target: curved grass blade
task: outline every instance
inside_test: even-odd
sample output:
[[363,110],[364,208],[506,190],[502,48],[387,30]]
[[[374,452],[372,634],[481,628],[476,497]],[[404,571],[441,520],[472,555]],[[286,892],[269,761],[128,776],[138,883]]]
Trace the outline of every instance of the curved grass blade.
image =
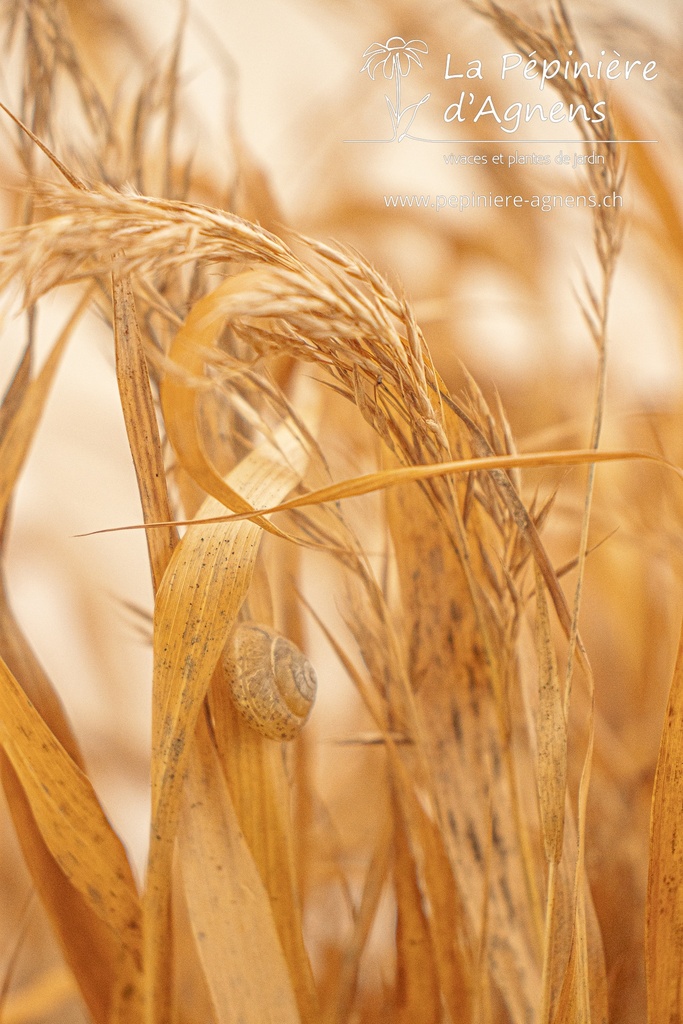
[[[175,337],[168,356],[175,369],[164,376],[160,388],[160,398],[168,438],[182,466],[204,490],[233,512],[254,513],[253,507],[232,485],[221,476],[213,464],[204,444],[197,418],[198,391],[195,382],[203,377],[206,358],[215,344],[224,318],[220,304],[221,298],[236,288],[232,277],[195,304]],[[256,517],[255,522],[269,532],[282,536],[279,530],[262,517]]]
[[[152,743],[152,816],[145,902],[145,942],[148,1021],[166,1022],[170,1000],[170,976],[167,965],[171,865],[184,775],[198,715],[210,681],[249,586],[262,532],[259,526],[249,523],[217,523],[190,527],[175,550],[158,590],[154,618],[153,731]],[[229,486],[253,502],[277,501],[297,483],[306,461],[306,453],[293,426],[285,422],[274,434],[279,446],[266,442],[244,459],[229,476]],[[222,508],[217,500],[209,497],[200,511],[210,517]]]
[[[89,895],[68,878],[44,836],[38,806],[30,799],[21,776],[12,765],[12,760],[3,752],[0,759],[3,786],[22,851],[37,891],[93,1019],[99,1023],[117,1019],[119,1012],[129,1014],[129,1021],[135,1020],[135,996],[139,964],[123,954],[120,937],[93,907]],[[66,324],[37,376],[30,381],[28,351],[2,406],[0,445],[0,516],[6,520],[10,499],[28,454],[69,338],[92,296],[87,291]],[[17,698],[26,704],[77,773],[84,771],[83,759],[59,698],[13,615],[0,571],[0,649],[6,670],[20,688]],[[121,869],[128,873],[129,883],[134,887],[127,864]],[[124,990],[134,997],[124,999]]]
[[[112,930],[119,947],[120,964],[131,963],[130,977],[138,977],[141,965],[141,946],[139,902],[131,870],[123,846],[108,822],[89,781],[48,728],[4,662],[0,658],[0,742],[25,795],[40,833],[54,860],[73,887],[82,895],[88,908]],[[110,1020],[136,1020],[134,1008],[141,990],[135,987],[127,993],[128,1012],[119,1014],[116,1005],[110,1010]]]
[[268,896],[240,828],[215,748],[205,720],[200,716],[190,757],[178,837],[181,868],[190,919],[219,1024],[228,1024],[240,1020],[257,1020],[266,1024],[301,1024],[288,968],[279,940]]

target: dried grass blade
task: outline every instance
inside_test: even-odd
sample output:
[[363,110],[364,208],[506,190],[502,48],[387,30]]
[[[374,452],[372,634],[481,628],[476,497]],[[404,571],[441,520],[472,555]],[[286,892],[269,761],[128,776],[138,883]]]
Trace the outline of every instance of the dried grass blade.
[[[222,477],[214,466],[204,444],[197,418],[197,382],[203,377],[205,360],[215,344],[224,315],[221,309],[221,298],[235,290],[234,279],[229,279],[213,292],[196,303],[175,337],[168,356],[175,368],[163,377],[160,388],[160,398],[168,437],[179,461],[188,473],[206,492],[234,512],[254,513],[252,505]],[[261,517],[256,516],[254,521],[265,530],[280,536],[281,532]]]
[[[434,951],[434,969],[438,978],[443,1001],[452,1021],[461,1024],[469,1024],[473,1019],[475,981],[472,945],[464,908],[441,830],[436,822],[431,820],[415,790],[414,782],[401,762],[399,753],[394,743],[389,739],[387,749],[396,782],[401,814],[397,826],[403,828],[409,844],[415,869],[415,880],[425,906],[431,908],[427,918],[431,941]],[[422,965],[413,964],[413,970],[422,970]]]
[[7,424],[0,446],[0,521],[4,518],[10,498],[34,437],[59,364],[67,344],[77,323],[90,301],[92,291],[88,291],[79,303],[60,334],[39,374],[27,387],[20,406]]
[[542,1023],[549,1020],[551,1000],[551,987],[558,950],[555,940],[558,877],[557,868],[563,853],[567,775],[567,737],[563,695],[552,637],[544,583],[539,566],[534,562],[536,585],[536,645],[539,668],[539,694],[537,716],[537,740],[538,758],[537,781],[542,832],[548,869],[548,887],[545,936],[543,954],[542,1006],[539,1019]]
[[539,567],[535,563],[536,581],[536,645],[540,671],[539,684],[539,701],[537,723],[538,747],[538,785],[541,820],[546,857],[549,863],[558,863],[562,855],[567,772],[567,738],[562,687],[560,683],[543,580]]
[[[145,902],[145,955],[148,1019],[165,1023],[170,1003],[169,899],[172,855],[178,817],[183,776],[199,711],[210,681],[249,586],[262,530],[255,524],[221,523],[190,527],[175,550],[158,591],[154,616],[154,661],[152,763],[152,816]],[[267,441],[243,460],[229,476],[229,486],[259,502],[277,500],[296,484],[307,459],[295,430],[285,422],[275,433],[280,449]],[[202,514],[210,516],[222,508],[217,500],[209,497],[202,508]]]
[[367,872],[360,905],[354,924],[353,932],[345,948],[340,972],[330,1000],[330,1010],[325,1019],[330,1024],[346,1024],[352,1013],[358,985],[358,981],[362,958],[366,947],[371,929],[376,917],[380,901],[391,863],[393,831],[391,821],[387,820],[379,832],[374,853]]
[[[30,339],[26,345],[20,361],[15,371],[11,381],[4,395],[0,409],[0,442],[4,437],[8,426],[18,411],[30,382],[33,359],[33,344]],[[31,335],[30,320],[29,321],[29,339]]]
[[3,963],[2,978],[0,984],[0,1021],[6,1018],[7,997],[10,991],[23,947],[27,936],[31,906],[34,895],[33,891],[29,890],[28,895],[24,902],[16,930],[16,935],[13,940],[5,963]]
[[88,191],[87,187],[84,182],[70,171],[38,136],[9,109],[0,101],[0,107],[32,142],[43,152],[73,188],[82,191]]
[[[629,169],[634,173],[659,214],[659,222],[670,247],[675,253],[679,260],[683,259],[683,225],[674,189],[666,178],[663,163],[658,161],[653,150],[658,148],[636,143],[630,150]],[[614,93],[610,99],[623,138],[640,139],[648,134]]]
[[[149,376],[137,319],[133,292],[129,278],[113,275],[112,288],[117,379],[128,439],[134,464],[145,522],[170,521],[172,516],[166,485],[163,459]],[[155,593],[178,540],[177,530],[170,526],[163,529],[146,531],[147,542]]]
[[[120,970],[120,945],[118,937],[93,911],[86,898],[68,881],[45,842],[21,783],[4,753],[0,750],[0,771],[4,792],[25,861],[40,899],[61,946],[64,957],[80,987],[83,997],[96,1024],[106,1024],[110,1019],[110,1007],[116,1004],[127,983]],[[77,767],[83,769],[83,761],[60,700],[13,616],[0,578],[0,648],[9,669],[22,686],[29,699]]]
[[[113,309],[117,378],[122,409],[135,470],[145,522],[171,519],[171,513],[158,430],[148,371],[136,314],[134,295],[129,278],[123,278],[113,274],[112,279]],[[169,526],[163,529],[146,532],[153,588],[157,592],[178,541],[177,527]],[[172,943],[169,944],[162,958],[171,977]]]
[[[571,618],[565,595],[540,537],[537,527],[517,491],[510,476],[501,469],[518,469],[528,463],[511,461],[505,465],[492,465],[492,476],[501,497],[508,509],[517,527],[529,545],[535,561],[541,572],[562,627],[568,637],[571,632]],[[441,395],[448,415],[453,419],[452,429],[456,438],[458,434],[458,419],[467,427],[473,452],[483,460],[492,459],[494,453],[485,436],[467,412],[447,395],[445,385],[437,378]],[[581,643],[578,650],[585,659],[585,651]]]
[[647,892],[646,929],[646,971],[649,1024],[672,1024],[683,1019],[683,833],[681,829],[681,807],[683,803],[683,633],[682,629],[676,664],[671,684],[658,757],[651,811],[649,869]]
[[483,472],[514,468],[544,468],[550,466],[575,466],[603,462],[642,460],[657,463],[670,469],[683,479],[683,470],[655,454],[639,450],[608,450],[578,449],[562,451],[462,459],[432,464],[404,466],[374,472],[329,485],[274,505],[254,510],[210,519],[203,517],[177,525],[213,522],[237,522],[263,515],[361,496],[409,482],[417,482],[439,477],[479,471]]
[[[120,965],[130,985],[137,976],[141,962],[140,905],[131,870],[123,846],[107,820],[88,779],[72,760],[39,715],[4,662],[0,659],[0,743],[21,785],[45,844],[71,885],[85,898],[86,905],[112,930],[120,949]],[[140,989],[134,986],[125,998],[120,990],[116,996],[128,1004],[127,1021],[135,1021]],[[123,1020],[115,1005],[112,1009],[110,1020]]]
[[[448,855],[451,874],[471,936],[480,931],[484,904],[488,943],[485,967],[506,1005],[511,1021],[525,1021],[537,1002],[539,976],[535,929],[537,858],[528,836],[529,827],[521,810],[515,813],[516,790],[508,751],[482,651],[481,637],[464,572],[433,509],[418,489],[402,488],[393,493],[388,504],[389,522],[396,550],[406,631],[411,640],[408,670],[420,716],[423,757],[429,762],[441,830],[440,839]],[[496,843],[490,842],[495,828]]]
[[178,836],[181,869],[191,922],[219,1024],[256,1020],[263,1024],[301,1024],[288,969],[278,937],[268,897],[239,825],[216,751],[204,717],[200,716],[190,759]]
[[416,868],[403,826],[398,808],[396,810],[394,877],[397,908],[396,941],[397,965],[397,1024],[438,1024],[441,1020],[441,1004],[438,973],[435,967],[435,953],[427,913],[417,881]]
[[594,741],[594,708],[591,700],[588,728],[589,735],[579,787],[577,823],[578,841],[572,899],[572,932],[570,952],[554,1017],[553,1024],[576,1024],[580,1023],[606,1024],[608,1013],[606,967],[601,933],[593,905],[585,869],[586,815]]
[[601,935],[586,882],[581,849],[577,866],[573,930],[570,954],[553,1019],[554,1024],[607,1024],[608,1012],[606,977]]
[[61,1004],[71,999],[76,993],[73,977],[62,966],[41,976],[38,980],[27,986],[11,993],[3,1005],[2,1020],[3,1024],[30,1024],[33,1020],[46,1017],[50,1013],[57,1011]]
[[[85,297],[56,343],[41,372],[34,381],[30,382],[31,346],[27,348],[0,410],[0,493],[2,497],[0,507],[0,556],[7,536],[5,528],[11,496],[23,466],[41,417],[59,361],[69,337],[71,328],[85,306]],[[83,768],[82,759],[61,702],[24,635],[12,612],[5,586],[3,573],[0,568],[0,652],[8,666],[53,732],[79,767]]]
[[578,938],[580,934],[575,931],[565,975],[552,1024],[590,1024],[592,1019],[590,1013],[590,1002],[586,995],[585,986],[582,982],[582,977],[585,981],[586,968],[585,943]]
[[320,1018],[317,991],[303,937],[302,915],[295,856],[296,846],[291,814],[291,786],[280,745],[262,736],[239,716],[228,694],[228,685],[220,664],[212,680],[210,699],[217,749],[241,828],[270,899],[280,942],[288,964],[302,1021],[308,1024],[317,1024]]
[[[75,888],[65,875],[43,837],[38,815],[9,759],[3,753],[1,759],[2,783],[24,857],[37,891],[94,1020],[103,1024],[118,1012],[124,990],[135,993],[137,967],[129,957],[122,960],[120,938],[93,908],[89,896]],[[31,445],[63,353],[76,323],[90,300],[88,292],[79,304],[63,330],[37,377],[29,382],[30,354],[28,349],[3,404],[0,449],[0,488],[3,516],[7,513],[9,501]],[[82,758],[61,702],[14,617],[3,582],[0,577],[0,647],[7,669],[20,684],[35,711],[76,770],[84,770]]]
[[118,938],[111,930],[92,910],[84,896],[70,884],[45,843],[21,783],[4,753],[0,749],[0,766],[4,791],[23,855],[42,905],[59,941],[65,960],[78,984],[83,998],[95,1024],[110,1024],[110,1007],[117,1002],[114,985],[120,954]]
[[[440,745],[431,724],[422,713],[417,681],[406,663],[404,651],[380,592],[367,580],[374,615],[361,618],[356,614],[353,630],[361,654],[371,676],[373,689],[386,703],[385,718],[405,729],[412,742],[400,747],[395,742],[391,731],[382,726],[389,765],[389,775],[394,791],[395,827],[402,830],[410,851],[415,882],[427,912],[427,923],[434,952],[434,966],[443,1002],[452,1020],[475,1021],[474,944],[466,904],[448,844],[439,784],[442,776],[441,769],[434,770],[432,741]],[[424,507],[424,496],[417,489],[409,489],[410,495]],[[427,522],[417,518],[418,528],[430,533]],[[401,571],[405,568],[401,551],[399,555]],[[422,970],[421,965],[413,964],[413,970]]]

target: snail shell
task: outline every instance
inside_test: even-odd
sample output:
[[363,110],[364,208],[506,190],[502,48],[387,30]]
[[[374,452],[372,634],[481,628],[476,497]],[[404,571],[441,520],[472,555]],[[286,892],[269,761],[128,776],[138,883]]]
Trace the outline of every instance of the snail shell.
[[226,649],[225,667],[234,704],[241,715],[262,734],[275,740],[289,740],[295,737],[309,716],[315,698],[317,683],[315,671],[306,656],[288,639],[265,626],[254,622],[242,622],[234,629]]

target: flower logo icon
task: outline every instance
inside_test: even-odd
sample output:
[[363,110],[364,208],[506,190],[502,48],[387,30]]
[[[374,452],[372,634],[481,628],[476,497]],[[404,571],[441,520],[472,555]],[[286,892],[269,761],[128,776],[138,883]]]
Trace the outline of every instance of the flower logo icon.
[[[395,104],[385,95],[393,129],[392,142],[396,139],[400,142],[407,137],[418,110],[429,98],[431,94],[427,93],[420,101],[401,108],[401,79],[408,76],[413,62],[422,69],[423,65],[420,56],[428,53],[428,46],[423,40],[414,39],[407,42],[401,36],[392,36],[384,43],[372,43],[364,52],[365,62],[359,73],[367,71],[371,79],[375,80],[376,73],[381,67],[384,78],[388,80],[395,79]],[[399,134],[400,123],[406,120],[407,115],[407,122]]]
[[406,42],[401,36],[393,36],[384,44],[374,43],[365,50],[363,56],[367,58],[365,63],[361,69],[361,73],[367,70],[370,77],[374,80],[376,71],[382,66],[384,78],[391,79],[397,76],[404,77],[408,75],[411,62],[415,62],[419,67],[423,67],[419,54],[428,54],[428,45],[423,40],[413,40]]

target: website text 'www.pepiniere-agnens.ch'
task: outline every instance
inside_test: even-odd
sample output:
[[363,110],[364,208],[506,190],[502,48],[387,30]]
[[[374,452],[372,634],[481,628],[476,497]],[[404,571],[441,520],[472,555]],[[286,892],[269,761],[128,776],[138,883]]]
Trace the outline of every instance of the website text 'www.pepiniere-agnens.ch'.
[[473,193],[422,195],[396,194],[382,196],[386,208],[418,208],[433,209],[438,212],[450,210],[465,212],[472,210],[492,208],[503,209],[531,207],[546,213],[556,209],[597,208],[619,208],[623,206],[623,197],[615,191],[601,196],[592,194],[534,194],[526,197],[518,194]]

